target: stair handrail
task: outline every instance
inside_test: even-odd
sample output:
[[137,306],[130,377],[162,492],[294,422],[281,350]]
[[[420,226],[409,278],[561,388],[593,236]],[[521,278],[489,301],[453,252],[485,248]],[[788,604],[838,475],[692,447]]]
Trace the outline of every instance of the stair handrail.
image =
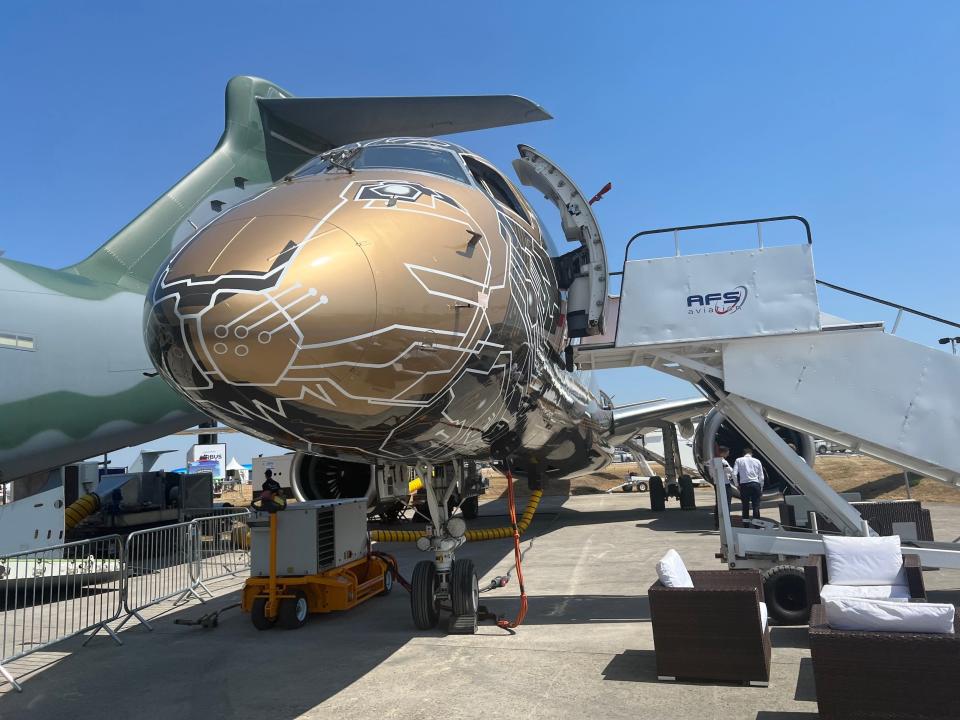
[[772,222],[793,220],[801,223],[804,227],[808,244],[812,245],[812,233],[809,223],[804,217],[796,215],[789,215],[785,216],[777,216],[684,226],[671,227],[640,231],[629,238],[625,249],[623,267],[619,272],[610,273],[611,276],[619,276],[623,274],[632,243],[641,237],[657,234],[670,233],[674,234],[676,256],[680,257],[679,233],[684,231],[744,225],[757,224],[758,247],[763,249],[762,224]]
[[864,299],[897,309],[898,311],[893,327],[890,334],[895,335],[897,331],[904,312],[960,329],[960,323],[955,322],[897,303],[863,293],[819,279],[815,282],[820,285]]

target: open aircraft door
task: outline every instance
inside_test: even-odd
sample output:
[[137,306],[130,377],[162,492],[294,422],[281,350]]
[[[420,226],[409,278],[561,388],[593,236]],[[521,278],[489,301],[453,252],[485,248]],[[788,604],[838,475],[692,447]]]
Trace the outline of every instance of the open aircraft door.
[[604,245],[598,224],[587,199],[572,180],[550,160],[531,147],[522,144],[517,146],[521,157],[512,163],[522,184],[537,189],[559,209],[564,236],[568,241],[580,243],[579,248],[553,259],[560,289],[567,291],[566,306],[568,334],[571,339],[600,334],[604,332],[604,311],[607,292],[607,265]]

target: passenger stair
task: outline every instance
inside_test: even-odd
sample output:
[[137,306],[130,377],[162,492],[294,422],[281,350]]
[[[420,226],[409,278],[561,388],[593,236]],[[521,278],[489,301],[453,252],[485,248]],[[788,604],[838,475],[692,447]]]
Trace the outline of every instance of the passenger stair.
[[[605,315],[606,334],[582,339],[574,350],[574,362],[585,370],[645,365],[690,381],[716,401],[720,410],[805,494],[812,497],[838,527],[851,535],[863,531],[862,518],[770,430],[767,420],[837,442],[896,465],[955,485],[960,479],[960,357],[895,335],[905,312],[944,324],[956,335],[958,324],[815,279],[810,228],[802,218],[788,217],[651,231],[634,236],[632,241],[661,233],[673,233],[675,256],[624,261],[620,297],[610,297]],[[756,225],[758,246],[733,252],[680,255],[680,232],[733,225]],[[898,312],[891,332],[885,331],[883,322],[848,322],[821,311],[817,285],[894,307]],[[800,221],[806,231],[807,243],[764,248],[762,228],[772,222]]]

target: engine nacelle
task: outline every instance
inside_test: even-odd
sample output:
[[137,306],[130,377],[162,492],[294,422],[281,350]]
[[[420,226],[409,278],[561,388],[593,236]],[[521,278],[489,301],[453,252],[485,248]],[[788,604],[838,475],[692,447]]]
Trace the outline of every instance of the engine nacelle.
[[375,466],[365,463],[348,462],[296,451],[292,458],[289,473],[290,486],[294,496],[301,501],[347,498],[366,498],[368,510],[373,510],[378,501]]
[[[721,412],[714,408],[705,417],[697,429],[693,445],[694,455],[700,475],[709,482],[711,478],[707,465],[714,456],[715,446],[720,445],[729,448],[730,452],[728,459],[731,465],[742,454],[743,448],[751,444],[743,435]],[[814,439],[811,435],[773,423],[769,423],[772,430],[787,443],[795,446],[797,452],[809,466],[813,466],[816,455]],[[781,492],[787,484],[786,478],[776,468],[755,446],[754,453],[763,463],[766,477],[764,492]]]

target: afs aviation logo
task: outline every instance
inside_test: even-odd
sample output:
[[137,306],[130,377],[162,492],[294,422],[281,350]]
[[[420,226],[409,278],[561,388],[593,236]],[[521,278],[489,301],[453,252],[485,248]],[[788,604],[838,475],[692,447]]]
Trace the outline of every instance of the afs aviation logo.
[[721,293],[715,292],[702,295],[695,294],[687,297],[688,314],[694,315],[701,314],[730,315],[742,308],[747,298],[748,292],[746,287],[741,285],[732,290]]

